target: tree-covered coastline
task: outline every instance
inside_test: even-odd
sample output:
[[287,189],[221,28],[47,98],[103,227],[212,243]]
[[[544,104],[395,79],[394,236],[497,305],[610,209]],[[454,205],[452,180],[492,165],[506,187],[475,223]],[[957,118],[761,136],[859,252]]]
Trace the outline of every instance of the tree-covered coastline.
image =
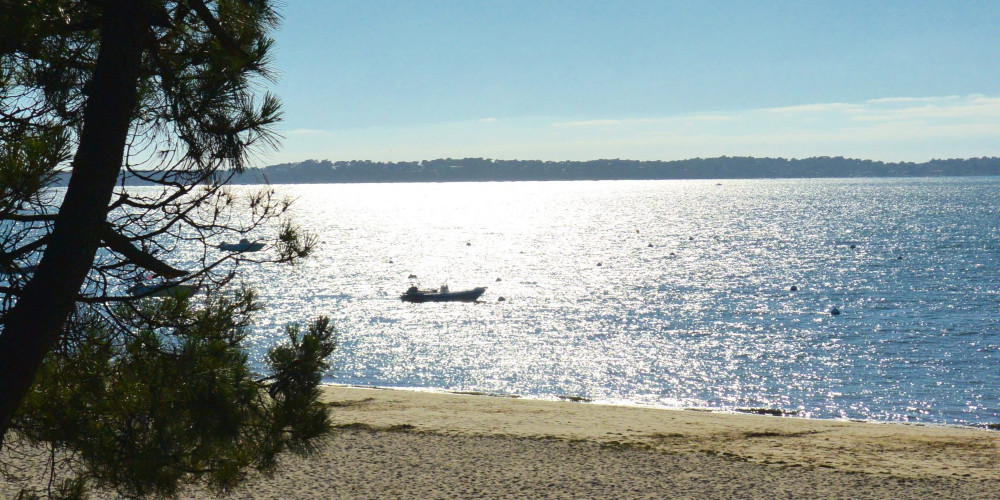
[[314,160],[273,165],[262,168],[248,169],[236,179],[234,183],[251,184],[266,182],[274,184],[309,183],[448,182],[582,180],[735,179],[764,178],[883,177],[974,176],[1000,175],[1000,157],[933,160],[921,163],[905,162],[887,162],[836,157],[816,157],[800,159],[740,157],[716,157],[669,161],[643,161],[616,159],[580,161],[502,160],[480,158],[444,159],[404,162],[379,162],[363,160],[344,161]]

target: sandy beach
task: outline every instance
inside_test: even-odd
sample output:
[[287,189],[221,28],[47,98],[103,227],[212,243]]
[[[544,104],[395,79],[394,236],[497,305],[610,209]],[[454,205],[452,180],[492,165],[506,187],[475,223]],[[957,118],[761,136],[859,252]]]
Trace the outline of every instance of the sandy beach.
[[[935,426],[866,423],[605,405],[564,401],[545,401],[489,396],[329,386],[323,392],[338,430],[310,459],[288,458],[273,478],[255,478],[232,498],[317,498],[372,499],[399,498],[767,498],[997,498],[1000,481],[1000,433],[981,429]],[[189,491],[182,498],[210,498],[205,492]]]
[[290,460],[275,478],[257,482],[235,498],[287,498],[292,491],[299,498],[782,498],[996,498],[1000,480],[1000,432],[952,427],[862,423],[591,404],[587,403],[331,386],[324,393],[339,431],[313,460]]

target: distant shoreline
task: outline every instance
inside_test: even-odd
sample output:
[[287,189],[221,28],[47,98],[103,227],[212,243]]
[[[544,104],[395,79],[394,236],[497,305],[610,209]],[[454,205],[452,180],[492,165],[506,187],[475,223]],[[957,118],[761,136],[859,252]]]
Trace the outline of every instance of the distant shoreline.
[[[571,181],[628,180],[675,180],[696,179],[705,180],[839,178],[894,178],[1000,176],[1000,157],[933,160],[921,163],[905,162],[886,162],[838,157],[817,157],[801,159],[738,157],[717,157],[670,161],[642,161],[615,159],[579,161],[502,160],[480,158],[442,159],[406,162],[394,162],[309,160],[248,169],[233,177],[231,184],[313,184],[459,182]],[[143,185],[150,184],[125,177],[126,185]],[[64,173],[57,181],[57,185],[64,185],[69,175]]]
[[900,162],[892,163],[836,157],[817,157],[804,159],[725,157],[673,161],[639,161],[615,159],[584,161],[499,160],[479,158],[448,159],[408,162],[391,162],[310,160],[269,166],[261,169],[249,169],[236,177],[233,182],[241,184],[267,183],[276,184],[330,183],[430,182],[544,181],[603,180],[646,180],[796,178],[912,177],[977,176],[1000,176],[1000,157],[937,160],[921,163]]

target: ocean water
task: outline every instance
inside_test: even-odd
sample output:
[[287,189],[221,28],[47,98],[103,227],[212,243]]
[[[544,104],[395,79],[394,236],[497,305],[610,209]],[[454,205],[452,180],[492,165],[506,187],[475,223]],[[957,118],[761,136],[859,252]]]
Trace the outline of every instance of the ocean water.
[[[962,424],[1000,423],[1000,178],[939,178],[931,179],[855,179],[314,185],[275,186],[296,198],[296,219],[322,241],[314,256],[294,266],[252,265],[242,269],[241,278],[259,289],[266,306],[252,337],[255,360],[283,336],[282,325],[325,314],[333,317],[341,340],[327,382],[376,386],[498,393],[540,398],[581,397],[604,402],[713,409],[772,408],[808,417]],[[398,297],[413,282],[429,288],[447,283],[453,289],[489,286],[479,303],[404,304]]]

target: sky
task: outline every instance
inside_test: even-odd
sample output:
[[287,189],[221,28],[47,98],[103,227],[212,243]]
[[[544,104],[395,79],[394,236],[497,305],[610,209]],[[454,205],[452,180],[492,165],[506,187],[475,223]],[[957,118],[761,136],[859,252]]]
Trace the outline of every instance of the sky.
[[620,0],[287,0],[278,6],[284,22],[275,35],[274,67],[279,80],[268,88],[283,100],[282,147],[261,157],[262,165],[310,159],[396,161],[473,157],[505,159],[582,160],[607,158],[669,160],[727,155],[784,157],[839,156],[889,161],[913,161],[1000,155],[1000,0],[865,0],[746,0]]

